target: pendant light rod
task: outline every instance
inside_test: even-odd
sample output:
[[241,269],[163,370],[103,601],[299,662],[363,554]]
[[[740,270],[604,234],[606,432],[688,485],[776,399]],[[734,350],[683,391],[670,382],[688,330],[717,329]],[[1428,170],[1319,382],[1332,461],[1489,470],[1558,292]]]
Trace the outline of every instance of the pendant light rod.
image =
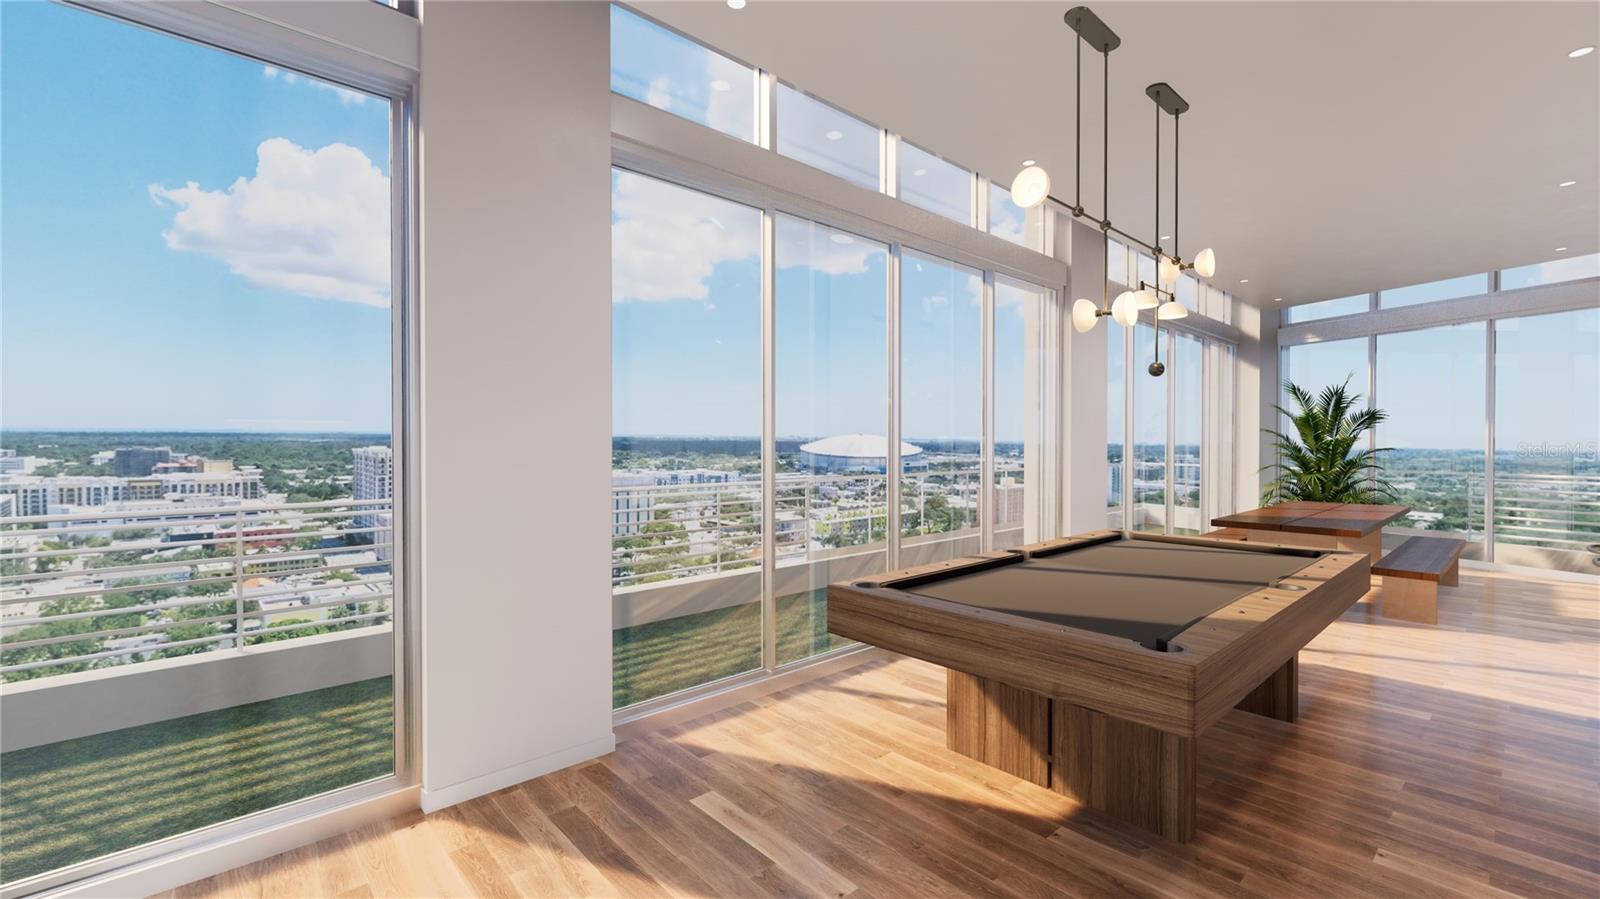
[[1152,233],[1156,235],[1155,242],[1156,251],[1160,252],[1160,180],[1160,149],[1161,145],[1160,136],[1160,127],[1161,111],[1158,105],[1155,110],[1155,187],[1154,192],[1155,204],[1154,227]]

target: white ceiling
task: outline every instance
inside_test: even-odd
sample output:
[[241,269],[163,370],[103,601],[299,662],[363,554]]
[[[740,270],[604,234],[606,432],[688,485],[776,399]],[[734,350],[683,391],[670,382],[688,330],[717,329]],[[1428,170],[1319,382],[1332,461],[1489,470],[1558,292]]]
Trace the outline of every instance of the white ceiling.
[[[1154,111],[1143,89],[1154,81],[1168,81],[1191,105],[1182,128],[1182,252],[1187,257],[1208,244],[1218,252],[1217,284],[1256,304],[1305,302],[1600,250],[1600,52],[1569,60],[1568,51],[1600,42],[1600,3],[1103,2],[1091,7],[1123,40],[1111,57],[1111,216],[1113,223],[1150,241],[1154,212]],[[739,12],[720,2],[639,2],[637,9],[955,161],[1007,184],[1024,159],[1035,159],[1053,174],[1055,196],[1071,200],[1073,168],[1073,34],[1061,21],[1071,2],[812,2],[752,0]],[[1084,61],[1084,196],[1091,212],[1100,210],[1100,57],[1087,52]],[[1170,235],[1170,174],[1161,230]],[[1166,160],[1171,160],[1170,117],[1163,122]]]

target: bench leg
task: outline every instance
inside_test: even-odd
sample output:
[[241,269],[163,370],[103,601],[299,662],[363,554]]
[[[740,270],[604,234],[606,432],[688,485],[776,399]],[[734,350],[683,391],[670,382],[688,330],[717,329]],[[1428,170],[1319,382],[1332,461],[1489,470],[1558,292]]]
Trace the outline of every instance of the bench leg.
[[1257,687],[1239,701],[1234,708],[1291,723],[1296,722],[1298,713],[1297,654],[1261,682]]
[[1456,559],[1450,566],[1441,576],[1439,582],[1440,586],[1448,586],[1453,587],[1459,585],[1459,559]]
[[1380,614],[1385,617],[1427,624],[1437,624],[1437,604],[1438,584],[1432,581],[1387,576],[1383,578]]

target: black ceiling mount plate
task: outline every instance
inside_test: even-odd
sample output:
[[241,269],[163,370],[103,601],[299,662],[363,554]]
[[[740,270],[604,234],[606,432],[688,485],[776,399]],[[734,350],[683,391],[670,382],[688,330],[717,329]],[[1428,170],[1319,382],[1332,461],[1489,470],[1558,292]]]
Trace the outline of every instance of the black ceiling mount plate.
[[1065,23],[1096,50],[1104,53],[1108,53],[1120,46],[1120,38],[1086,6],[1079,6],[1071,9],[1064,16]]
[[1164,82],[1158,82],[1148,86],[1145,93],[1164,111],[1175,116],[1188,111],[1190,106],[1170,85]]

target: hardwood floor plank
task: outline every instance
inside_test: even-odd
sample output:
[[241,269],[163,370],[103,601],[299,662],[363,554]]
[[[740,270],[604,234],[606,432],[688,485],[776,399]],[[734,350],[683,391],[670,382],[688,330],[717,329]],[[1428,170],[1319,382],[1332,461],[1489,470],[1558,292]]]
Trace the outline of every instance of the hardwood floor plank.
[[800,847],[789,837],[715,792],[708,792],[692,800],[695,806],[756,849],[799,882],[815,888],[819,895],[841,897],[855,891],[856,885]]
[[1376,588],[1300,653],[1298,719],[1293,723],[1230,710],[1198,739],[1197,838],[1187,845],[1171,842],[1087,809],[1060,794],[948,750],[945,669],[906,659],[874,661],[624,741],[616,753],[425,816],[415,812],[174,890],[171,899],[217,896],[628,896],[787,897],[1065,899],[1069,897],[1411,897],[1600,896],[1600,594],[1584,585],[1470,571],[1439,596],[1439,625],[1428,627],[1384,620],[1374,607]]

